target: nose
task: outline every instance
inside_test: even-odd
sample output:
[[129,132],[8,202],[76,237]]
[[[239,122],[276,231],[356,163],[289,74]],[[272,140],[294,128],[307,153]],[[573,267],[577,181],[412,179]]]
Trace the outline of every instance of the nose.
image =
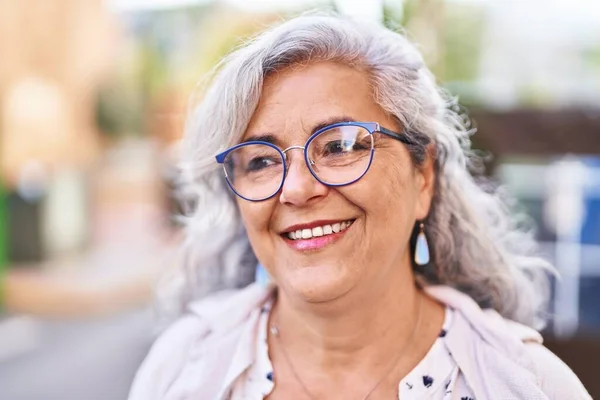
[[[312,174],[304,160],[303,153],[295,152],[293,158],[290,153],[286,153],[288,164],[287,172],[279,200],[283,204],[302,206],[316,199],[327,195],[329,188],[318,181]],[[299,146],[295,146],[294,149],[304,150]],[[292,147],[285,151],[292,150]]]

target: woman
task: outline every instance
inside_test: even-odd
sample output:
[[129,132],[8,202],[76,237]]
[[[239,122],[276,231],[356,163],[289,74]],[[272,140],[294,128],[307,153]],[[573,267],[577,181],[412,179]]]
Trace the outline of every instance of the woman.
[[196,196],[197,210],[190,220],[187,261],[196,283],[192,296],[215,288],[235,288],[247,284],[258,259],[272,279],[269,285],[252,284],[241,290],[226,291],[189,304],[186,313],[156,343],[137,375],[130,398],[134,400],[169,399],[584,399],[590,397],[569,368],[541,345],[541,337],[533,328],[541,327],[547,292],[547,263],[532,255],[532,238],[517,230],[498,195],[477,186],[468,170],[478,162],[469,151],[469,133],[452,102],[440,92],[417,50],[402,36],[380,27],[338,17],[313,15],[296,18],[272,29],[226,58],[200,106],[195,110],[187,135],[189,193]]

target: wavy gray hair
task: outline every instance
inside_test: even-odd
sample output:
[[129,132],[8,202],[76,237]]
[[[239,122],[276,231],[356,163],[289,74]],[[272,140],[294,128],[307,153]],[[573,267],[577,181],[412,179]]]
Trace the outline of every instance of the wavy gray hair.
[[[317,61],[334,61],[359,68],[369,73],[372,83],[374,100],[417,138],[429,137],[435,149],[436,186],[431,211],[425,223],[432,253],[430,268],[415,269],[418,279],[424,284],[444,284],[457,288],[470,296],[483,307],[492,307],[505,317],[538,328],[543,326],[545,308],[549,291],[548,276],[551,266],[535,254],[535,244],[530,231],[524,230],[522,218],[511,216],[507,198],[496,188],[477,181],[472,174],[481,168],[481,159],[470,148],[470,124],[459,112],[457,101],[439,88],[417,49],[402,35],[375,24],[361,22],[334,15],[311,14],[294,18],[263,33],[227,56],[216,67],[202,101],[191,108],[183,148],[181,196],[192,205],[185,219],[186,239],[183,249],[185,276],[181,281],[179,305],[212,291],[244,286],[253,280],[256,262],[232,194],[227,188],[221,170],[215,162],[214,155],[240,140],[257,106],[265,77],[286,67]],[[426,150],[425,144],[409,148],[416,166],[422,162]]]

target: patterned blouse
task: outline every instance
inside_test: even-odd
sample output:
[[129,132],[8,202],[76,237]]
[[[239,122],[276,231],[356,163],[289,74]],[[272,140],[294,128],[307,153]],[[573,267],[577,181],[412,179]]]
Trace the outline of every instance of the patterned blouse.
[[[466,400],[475,400],[472,391],[463,378],[459,380],[460,370],[447,348],[444,337],[451,327],[454,312],[450,307],[446,307],[445,318],[442,330],[434,343],[425,356],[413,370],[401,380],[398,386],[398,398],[404,400],[420,399],[445,400],[455,399]],[[255,344],[256,356],[256,362],[238,378],[232,388],[230,400],[256,400],[263,399],[270,394],[274,387],[273,368],[268,353],[267,331],[271,302],[263,308],[260,319],[257,340]]]

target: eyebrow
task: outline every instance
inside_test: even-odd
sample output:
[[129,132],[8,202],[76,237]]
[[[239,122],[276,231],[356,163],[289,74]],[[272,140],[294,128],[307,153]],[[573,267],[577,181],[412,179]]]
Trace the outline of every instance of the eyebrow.
[[270,134],[258,134],[254,135],[251,135],[247,137],[239,143],[244,143],[254,141],[258,141],[267,142],[276,145],[280,144],[279,143],[279,139],[274,136],[276,135]]
[[[349,122],[356,122],[356,119],[346,116],[334,116],[321,121],[316,124],[312,128],[309,136],[322,129],[328,126],[333,125],[338,123]],[[280,145],[280,141],[274,134],[266,133],[258,133],[260,134],[250,135],[240,142],[244,143],[252,141],[258,141],[267,142],[276,145]]]
[[349,122],[355,122],[357,121],[353,118],[346,116],[335,116],[337,117],[332,117],[325,120],[319,123],[314,126],[313,127],[311,131],[311,135],[318,131],[319,130],[324,128],[330,125],[333,125],[338,123]]

